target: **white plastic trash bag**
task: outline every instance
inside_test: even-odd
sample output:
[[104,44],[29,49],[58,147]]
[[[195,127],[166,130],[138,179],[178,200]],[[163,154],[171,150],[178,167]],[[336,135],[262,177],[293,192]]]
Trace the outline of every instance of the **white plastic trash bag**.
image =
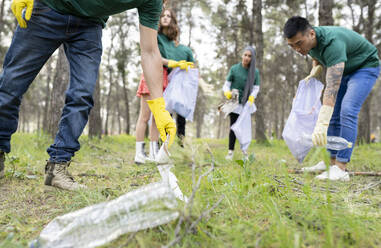
[[291,152],[298,161],[301,164],[312,147],[312,145],[303,141],[303,135],[311,135],[315,126],[321,106],[320,96],[324,87],[322,83],[313,77],[307,84],[304,80],[300,81],[295,98],[294,98],[291,111],[282,134],[285,141]]
[[193,117],[196,104],[198,89],[199,74],[198,69],[193,68],[189,68],[188,71],[175,68],[168,76],[169,83],[163,94],[166,104],[166,109],[170,112],[175,112],[190,121],[193,121]]
[[246,151],[248,148],[250,144],[252,139],[251,118],[251,114],[253,111],[253,109],[256,110],[255,104],[254,106],[252,106],[247,102],[244,107],[237,120],[232,126],[231,128],[235,134],[240,144],[241,150]]

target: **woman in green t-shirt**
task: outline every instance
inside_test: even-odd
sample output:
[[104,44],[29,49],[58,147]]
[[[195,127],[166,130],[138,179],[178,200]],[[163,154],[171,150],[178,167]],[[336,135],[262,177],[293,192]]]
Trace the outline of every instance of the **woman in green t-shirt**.
[[[160,20],[158,32],[158,45],[162,57],[163,69],[163,91],[169,83],[167,77],[169,68],[180,67],[180,69],[185,69],[189,66],[193,66],[193,63],[189,63],[185,61],[175,61],[178,60],[183,60],[177,56],[173,56],[175,48],[177,47],[177,42],[179,34],[179,29],[174,12],[170,9],[164,9],[160,17]],[[152,122],[150,126],[149,133],[150,143],[149,156],[147,157],[144,150],[145,143],[144,140],[145,131],[151,116],[151,112],[146,101],[150,99],[150,93],[144,78],[142,74],[136,95],[141,98],[139,115],[136,127],[136,152],[134,161],[138,164],[144,164],[147,159],[153,161],[158,151],[158,143],[159,135],[154,118],[152,118]]]
[[[244,50],[242,57],[242,61],[236,64],[231,67],[225,83],[223,87],[224,94],[227,99],[231,99],[238,96],[239,105],[234,111],[229,114],[230,118],[230,127],[234,124],[238,118],[242,110],[244,105],[248,102],[253,106],[254,101],[259,91],[260,79],[259,70],[255,66],[255,50],[252,46],[247,46]],[[229,150],[227,155],[225,158],[230,161],[233,157],[233,153],[236,139],[234,132],[230,129],[229,138]],[[245,158],[247,158],[247,154],[246,151],[243,151]],[[253,110],[254,113],[254,107]]]

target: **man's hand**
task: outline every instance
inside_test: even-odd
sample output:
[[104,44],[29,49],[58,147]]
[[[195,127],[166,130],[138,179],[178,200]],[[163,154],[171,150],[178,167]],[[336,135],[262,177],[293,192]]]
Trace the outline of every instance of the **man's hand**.
[[147,102],[152,113],[155,119],[156,125],[160,134],[160,136],[163,142],[166,140],[167,134],[169,134],[170,138],[169,142],[168,147],[170,147],[174,140],[176,135],[176,126],[175,122],[172,118],[167,110],[165,110],[165,102],[163,97],[161,97],[151,100],[147,100]]
[[168,61],[168,67],[171,68],[179,67],[181,70],[185,70],[188,71],[189,66],[190,68],[194,68],[194,63],[192,62],[188,62],[184,60],[179,61],[169,60]]
[[230,91],[225,91],[224,94],[225,96],[228,100],[232,98],[232,92]]
[[251,107],[252,104],[253,106],[253,104],[255,100],[254,96],[250,95],[248,99],[248,101]]
[[[29,21],[31,17],[33,9],[34,1],[35,0],[13,0],[11,7],[12,11],[16,18],[21,28],[26,28],[27,26],[26,21]],[[22,11],[26,8],[25,17],[25,21],[22,16]]]
[[321,65],[316,65],[318,66],[314,66],[311,71],[309,75],[304,79],[304,80],[307,84],[312,77],[316,78],[321,73],[322,69],[323,69]]
[[312,141],[315,146],[326,146],[327,142],[327,134],[328,128],[333,112],[334,108],[332,106],[324,105],[323,105],[320,110],[317,122],[315,126],[314,130],[312,134]]

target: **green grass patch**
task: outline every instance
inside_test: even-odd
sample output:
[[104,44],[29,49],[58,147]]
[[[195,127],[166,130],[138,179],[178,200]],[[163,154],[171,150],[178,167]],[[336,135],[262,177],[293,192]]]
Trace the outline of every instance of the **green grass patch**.
[[[299,175],[289,174],[287,170],[301,167],[292,156],[284,142],[279,140],[273,140],[265,145],[254,143],[249,147],[250,160],[244,164],[240,150],[235,151],[233,162],[224,160],[227,150],[227,140],[201,139],[188,140],[184,150],[175,144],[171,150],[175,164],[174,170],[184,194],[190,196],[192,189],[192,156],[197,164],[196,174],[199,175],[207,170],[212,162],[212,158],[205,147],[209,146],[212,150],[216,169],[203,180],[196,196],[193,217],[198,215],[224,195],[224,199],[208,218],[200,222],[195,231],[187,235],[176,247],[381,247],[381,185],[367,189],[372,183],[379,182],[380,178],[359,176],[351,177],[350,182],[324,182],[316,181],[313,175]],[[44,167],[48,158],[46,151],[52,140],[43,134],[22,134],[18,133],[13,136],[11,153],[6,156],[6,177],[0,180],[0,247],[26,247],[54,217],[97,203],[110,200],[146,184],[161,180],[155,165],[151,164],[140,166],[134,165],[135,141],[134,137],[125,135],[104,137],[100,140],[81,137],[81,149],[74,158],[69,170],[79,182],[87,185],[90,189],[80,192],[56,191],[45,191],[43,184]],[[176,221],[159,227],[138,232],[132,237],[127,233],[105,247],[159,247],[169,242],[174,236]],[[381,171],[381,143],[356,147],[349,169],[355,171]],[[313,149],[307,157],[304,166],[313,165],[323,159],[329,163],[329,158],[324,149]]]

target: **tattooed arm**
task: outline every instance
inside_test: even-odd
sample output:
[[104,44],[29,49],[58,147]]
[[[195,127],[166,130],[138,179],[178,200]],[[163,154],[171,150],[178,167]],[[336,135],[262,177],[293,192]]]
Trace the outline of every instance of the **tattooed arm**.
[[326,86],[323,97],[323,105],[326,105],[334,107],[336,100],[337,95],[340,85],[345,65],[345,64],[346,63],[342,62],[337,64],[330,67],[328,67],[326,77]]

